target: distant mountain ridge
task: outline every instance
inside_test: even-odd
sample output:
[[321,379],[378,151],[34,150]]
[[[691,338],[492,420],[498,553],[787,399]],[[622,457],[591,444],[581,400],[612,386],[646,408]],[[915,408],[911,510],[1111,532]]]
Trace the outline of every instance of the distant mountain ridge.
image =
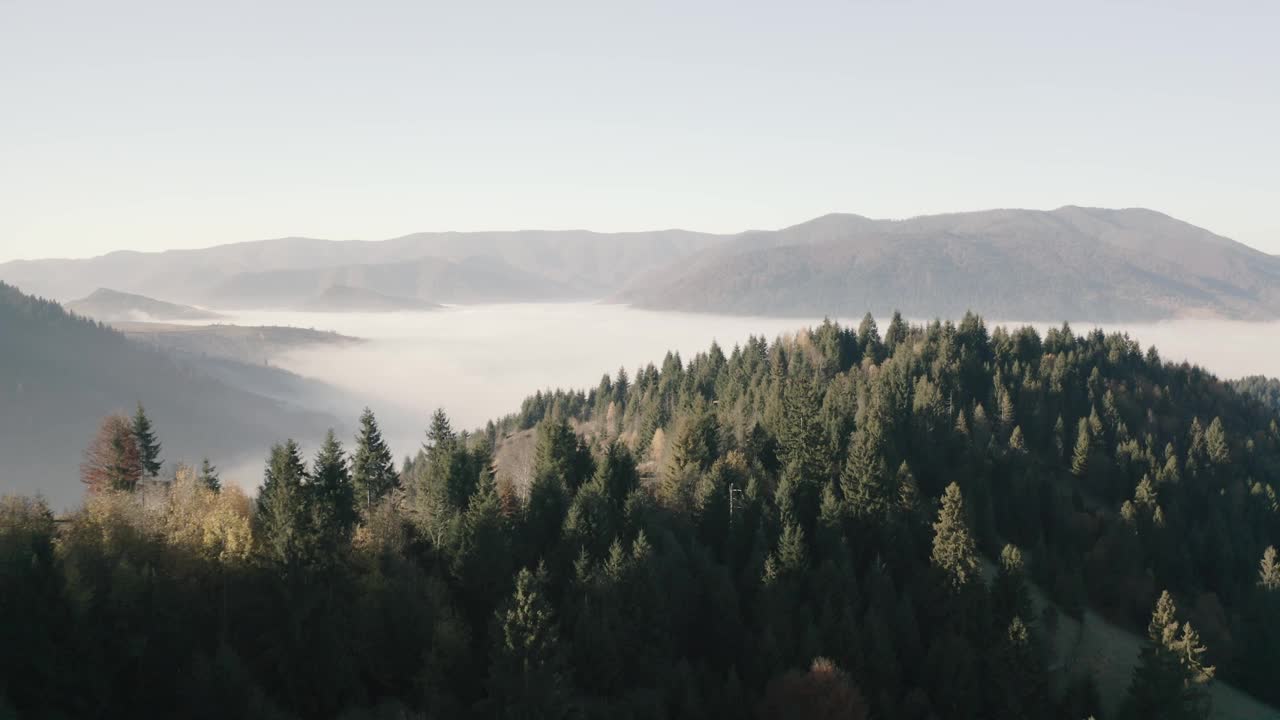
[[[615,291],[635,275],[724,240],[723,236],[677,230],[606,234],[582,230],[420,233],[382,241],[332,241],[298,237],[237,243],[201,249],[154,252],[120,251],[89,259],[23,260],[0,264],[0,279],[36,294],[62,300],[80,297],[100,286],[198,304],[232,302],[243,308],[248,296],[266,297],[278,306],[296,304],[336,284],[439,303],[540,301],[601,298]],[[282,290],[269,286],[278,280],[290,284]]]
[[897,308],[914,317],[954,316],[971,309],[991,316],[1030,320],[1152,320],[1195,314],[1244,319],[1280,319],[1280,259],[1152,210],[1064,207],[1050,211],[1006,209],[883,220],[837,213],[779,230],[720,235],[675,230],[629,233],[597,233],[581,230],[414,234],[382,241],[334,241],[287,238],[158,253],[119,252],[85,260],[20,261],[0,264],[0,278],[54,298],[76,297],[100,285],[214,307],[303,307],[334,286],[430,303],[453,304],[606,299],[652,309],[807,317],[858,315]]
[[223,318],[220,314],[194,307],[167,302],[136,294],[121,292],[106,288],[99,288],[86,297],[66,303],[63,307],[77,314],[104,322],[129,321],[213,320]]
[[913,317],[956,316],[968,310],[1022,320],[1154,321],[1193,313],[1256,320],[1280,318],[1280,259],[1151,210],[1111,210],[1068,206],[1051,211],[1003,210],[928,216],[896,221],[874,220],[854,215],[830,215],[778,231],[750,233],[635,279],[613,299],[652,309],[770,315],[856,315],[898,309]]

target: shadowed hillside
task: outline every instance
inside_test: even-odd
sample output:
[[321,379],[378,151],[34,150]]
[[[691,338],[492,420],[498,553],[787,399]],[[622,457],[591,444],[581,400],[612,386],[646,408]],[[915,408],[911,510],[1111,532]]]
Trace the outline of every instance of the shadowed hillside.
[[[131,410],[141,401],[157,424],[165,427],[162,456],[167,460],[198,461],[203,454],[225,463],[263,456],[271,440],[291,428],[298,432],[318,432],[336,422],[329,416],[240,388],[217,379],[190,362],[133,341],[111,328],[70,314],[54,303],[26,295],[11,286],[0,283],[0,455],[0,485],[6,492],[43,493],[56,507],[70,502],[83,492],[78,477],[81,449],[90,441],[103,414]],[[296,377],[273,368],[251,370],[263,388],[277,388],[280,397],[296,397],[300,386],[289,384]]]

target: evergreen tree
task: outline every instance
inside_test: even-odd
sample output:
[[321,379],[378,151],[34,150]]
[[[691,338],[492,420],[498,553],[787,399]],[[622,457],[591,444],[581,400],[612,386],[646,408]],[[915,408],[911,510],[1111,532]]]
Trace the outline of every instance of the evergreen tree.
[[1000,565],[992,589],[992,602],[996,617],[1006,621],[1021,617],[1025,623],[1032,619],[1032,605],[1026,579],[1026,569],[1021,551],[1014,545],[1008,544],[1001,550]]
[[1078,424],[1075,446],[1071,458],[1071,473],[1079,478],[1086,477],[1089,467],[1091,448],[1090,426],[1087,418],[1081,418]]
[[221,491],[221,481],[216,466],[213,465],[207,457],[202,459],[198,474],[198,479],[205,487],[215,492]]
[[1264,591],[1271,592],[1280,591],[1280,560],[1277,556],[1277,551],[1274,546],[1270,546],[1265,549],[1260,565],[1258,584]]
[[311,530],[309,511],[304,484],[306,473],[297,443],[291,439],[272,448],[257,499],[257,512],[255,518],[259,529],[254,538],[259,542],[263,554],[272,561],[288,568],[297,566],[308,560],[309,542]]
[[144,472],[147,477],[155,478],[161,470],[162,462],[159,457],[161,446],[154,433],[152,425],[141,403],[139,401],[132,422],[132,428],[140,454]]
[[494,717],[524,720],[565,718],[573,711],[573,695],[565,654],[551,605],[546,597],[546,575],[542,568],[537,575],[523,568],[516,577],[515,590],[510,600],[496,612],[493,650],[488,683],[489,701]]
[[952,587],[958,589],[977,577],[979,566],[976,544],[968,528],[962,496],[958,485],[953,482],[946,487],[937,521],[933,525],[935,534],[933,543],[932,558],[933,565],[942,571]]
[[1204,647],[1200,644],[1198,635],[1187,622],[1180,626],[1176,618],[1176,607],[1168,591],[1164,591],[1158,601],[1148,628],[1148,639],[1142,650],[1129,690],[1128,710],[1136,720],[1200,720],[1209,716],[1210,699],[1203,686],[1213,678],[1214,668],[1203,664]]
[[886,352],[891,357],[898,346],[906,341],[908,335],[909,329],[900,312],[896,310],[893,313],[891,321],[885,332],[884,339],[884,344]]
[[1221,417],[1215,417],[1211,423],[1205,435],[1205,445],[1206,453],[1210,462],[1215,465],[1226,465],[1229,461],[1229,448]]
[[356,438],[356,448],[352,458],[351,468],[352,484],[357,504],[366,513],[399,483],[399,476],[395,468],[393,457],[383,438],[375,417],[372,411],[366,407],[360,416],[360,430]]
[[319,545],[326,549],[326,556],[334,548],[343,546],[349,541],[356,519],[355,503],[351,476],[344,451],[334,432],[330,429],[313,462],[313,473],[306,486],[306,497],[311,510],[313,530],[316,534]]
[[851,437],[848,457],[840,479],[841,488],[850,511],[854,517],[878,525],[886,521],[894,498],[893,483],[886,460],[883,455],[883,437],[880,423],[874,416],[869,414],[867,420]]

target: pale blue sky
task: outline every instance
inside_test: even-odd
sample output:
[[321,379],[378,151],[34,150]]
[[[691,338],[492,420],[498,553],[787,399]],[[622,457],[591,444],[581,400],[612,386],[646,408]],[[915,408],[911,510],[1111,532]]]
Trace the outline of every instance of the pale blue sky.
[[190,247],[286,235],[378,239],[416,231],[579,227],[618,231],[675,227],[714,231],[780,227],[835,210],[884,217],[996,207],[1051,208],[1065,204],[1152,207],[1277,254],[1280,242],[1280,2],[821,2],[258,2],[0,0],[0,258],[95,255],[112,250]]

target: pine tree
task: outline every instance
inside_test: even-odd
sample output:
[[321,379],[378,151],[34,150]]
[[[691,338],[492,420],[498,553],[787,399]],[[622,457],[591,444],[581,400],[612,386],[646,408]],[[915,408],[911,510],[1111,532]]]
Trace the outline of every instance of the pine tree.
[[356,519],[355,503],[351,477],[344,450],[331,429],[321,446],[313,463],[313,473],[305,487],[308,504],[311,510],[312,529],[315,533],[319,546],[325,548],[326,556],[334,549],[349,542]]
[[132,423],[132,429],[138,446],[145,475],[152,478],[156,477],[161,470],[162,462],[159,458],[161,446],[154,433],[152,425],[140,401],[136,408]]
[[959,589],[976,577],[979,567],[976,544],[968,528],[962,496],[958,485],[953,482],[945,490],[937,521],[933,525],[935,533],[932,554],[932,563],[943,572],[952,588]]
[[1164,590],[1158,601],[1148,628],[1148,640],[1142,649],[1138,666],[1135,670],[1129,691],[1128,707],[1133,717],[1139,720],[1197,720],[1209,717],[1210,701],[1204,686],[1213,676],[1214,668],[1203,664],[1205,649],[1189,623],[1179,624],[1176,618],[1176,608],[1169,592]]
[[265,555],[273,561],[288,568],[297,566],[308,560],[310,522],[304,485],[306,473],[297,443],[291,439],[284,443],[273,446],[264,475],[264,480],[258,494],[256,520],[258,527],[255,537]]
[[493,650],[488,683],[489,699],[495,717],[525,720],[536,718],[556,719],[568,716],[573,708],[573,695],[570,684],[569,670],[551,605],[546,597],[545,569],[536,575],[525,568],[517,576],[514,594],[506,604],[496,612]]
[[389,492],[399,484],[399,475],[395,468],[393,457],[383,438],[375,417],[372,411],[366,407],[360,418],[360,430],[356,438],[356,446],[351,465],[352,484],[357,504],[367,513]]
[[202,459],[198,475],[199,481],[207,488],[218,493],[221,489],[221,481],[216,466],[213,465],[207,457]]

